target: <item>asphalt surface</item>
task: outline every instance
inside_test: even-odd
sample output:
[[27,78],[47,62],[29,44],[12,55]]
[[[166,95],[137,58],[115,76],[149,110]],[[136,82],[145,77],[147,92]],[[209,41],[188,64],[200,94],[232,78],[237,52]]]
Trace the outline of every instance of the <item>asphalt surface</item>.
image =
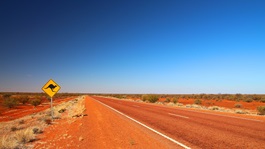
[[[215,113],[211,112],[171,107],[135,102],[99,97],[94,96],[93,99],[105,104],[142,123],[157,131],[162,133],[186,146],[193,148],[240,148],[265,148],[265,122],[262,120],[258,120],[254,118],[245,117],[234,115],[228,115],[224,113]],[[177,143],[176,148],[180,147]]]

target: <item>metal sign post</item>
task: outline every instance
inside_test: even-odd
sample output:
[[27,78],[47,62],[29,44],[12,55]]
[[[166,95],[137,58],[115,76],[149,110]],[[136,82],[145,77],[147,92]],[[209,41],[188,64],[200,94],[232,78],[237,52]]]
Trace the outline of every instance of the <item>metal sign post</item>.
[[53,98],[51,96],[51,116],[52,122],[54,117],[53,114],[53,108],[52,104],[53,102]]
[[42,90],[51,97],[51,117],[53,122],[54,117],[53,112],[53,105],[52,107],[53,101],[53,96],[59,91],[61,87],[51,79],[42,87]]

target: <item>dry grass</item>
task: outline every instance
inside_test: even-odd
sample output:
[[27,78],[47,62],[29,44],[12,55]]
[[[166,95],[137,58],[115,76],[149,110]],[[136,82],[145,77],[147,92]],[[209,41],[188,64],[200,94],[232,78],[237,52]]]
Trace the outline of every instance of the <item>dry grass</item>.
[[[47,110],[29,115],[12,121],[0,123],[0,149],[26,148],[25,145],[27,143],[35,140],[36,135],[43,132],[44,128],[50,126],[46,124],[45,120],[52,118],[49,116],[50,110],[51,109],[47,109]],[[85,110],[84,101],[84,95],[73,100],[54,106],[54,116],[60,118],[65,118],[71,120],[69,121],[73,120],[73,116],[78,115],[82,115]],[[20,128],[12,132],[11,128]],[[64,112],[58,112],[62,109],[65,109]]]
[[33,132],[33,128],[26,128],[28,129],[18,131],[15,133],[15,137],[14,137],[17,142],[20,143],[24,144],[35,140],[35,134]]
[[82,98],[76,101],[76,106],[71,107],[69,110],[68,115],[69,117],[73,117],[77,116],[78,117],[83,115],[83,113],[86,109],[85,110],[84,99]]
[[2,136],[0,139],[0,149],[13,149],[17,147],[18,145],[17,141],[14,140],[13,137],[8,136],[10,135],[4,135],[6,136]]
[[14,133],[10,135],[5,135],[0,138],[0,149],[9,149],[18,148],[22,147],[23,149],[24,144],[35,140],[35,134],[33,132],[33,128],[28,128],[26,129],[17,131]]

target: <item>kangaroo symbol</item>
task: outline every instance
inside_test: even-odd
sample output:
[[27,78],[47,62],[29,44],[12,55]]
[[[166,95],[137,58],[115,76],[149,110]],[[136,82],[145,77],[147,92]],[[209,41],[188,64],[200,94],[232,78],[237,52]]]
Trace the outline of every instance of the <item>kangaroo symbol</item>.
[[44,89],[47,89],[49,88],[53,91],[51,92],[55,92],[52,90],[58,86],[51,84],[49,86]]

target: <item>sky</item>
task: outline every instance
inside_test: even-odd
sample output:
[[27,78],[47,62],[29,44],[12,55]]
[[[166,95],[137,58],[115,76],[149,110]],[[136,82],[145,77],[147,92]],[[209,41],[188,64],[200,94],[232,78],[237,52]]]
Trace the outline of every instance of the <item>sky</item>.
[[148,93],[171,94],[224,93],[265,94],[265,1],[261,0],[140,0],[105,0],[80,0],[76,1],[72,0],[1,0],[0,5],[0,92],[12,91],[17,92],[42,92],[41,88],[50,78],[62,87],[59,92],[102,93],[137,93],[141,94]]

